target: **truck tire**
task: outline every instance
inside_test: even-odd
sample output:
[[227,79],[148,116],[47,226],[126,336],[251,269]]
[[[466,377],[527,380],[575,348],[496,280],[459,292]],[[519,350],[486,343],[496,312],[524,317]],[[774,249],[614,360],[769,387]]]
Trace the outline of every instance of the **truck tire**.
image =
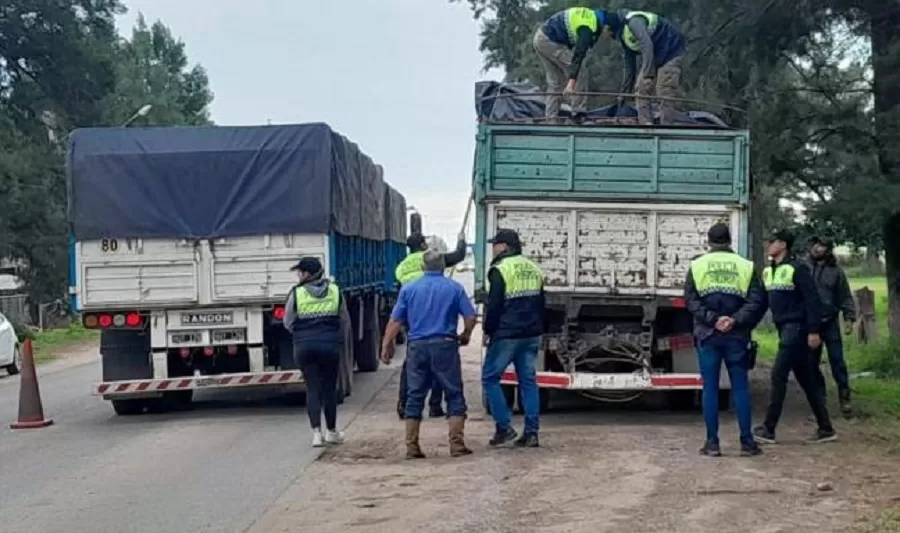
[[21,354],[18,344],[14,348],[13,358],[13,362],[6,366],[6,371],[11,377],[20,373],[21,365]]
[[143,414],[147,406],[146,400],[112,400],[111,403],[115,413],[120,416],[133,416]]
[[378,297],[377,293],[362,297],[365,299],[359,303],[364,306],[362,330],[362,338],[358,344],[359,349],[356,355],[356,367],[361,372],[376,372],[380,364],[379,353],[381,341],[378,312]]

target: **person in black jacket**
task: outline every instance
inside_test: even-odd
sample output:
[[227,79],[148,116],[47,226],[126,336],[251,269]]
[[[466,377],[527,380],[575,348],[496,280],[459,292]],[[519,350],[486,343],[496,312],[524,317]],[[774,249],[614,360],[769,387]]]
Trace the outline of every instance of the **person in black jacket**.
[[752,407],[749,386],[749,347],[751,333],[766,312],[766,293],[754,269],[753,263],[731,250],[731,236],[729,226],[718,222],[708,232],[709,252],[692,261],[685,284],[685,297],[687,308],[694,318],[694,337],[697,348],[703,385],[702,405],[707,431],[706,439],[700,454],[716,457],[721,455],[718,433],[719,419],[718,398],[721,368],[724,363],[729,376],[740,429],[741,454],[745,456],[760,455],[761,451],[752,434]]
[[817,432],[807,442],[820,443],[833,441],[837,438],[826,406],[824,392],[817,381],[809,350],[818,348],[821,344],[821,303],[816,285],[808,268],[804,263],[791,257],[791,248],[794,242],[793,234],[785,230],[774,232],[767,247],[771,262],[763,271],[763,283],[768,293],[770,310],[779,334],[779,349],[771,374],[772,387],[770,404],[763,424],[754,429],[754,437],[760,443],[775,444],[775,430],[783,409],[789,375],[792,371],[805,394],[818,424]]
[[839,322],[839,314],[843,314],[848,334],[852,332],[856,317],[856,309],[854,299],[845,273],[837,263],[833,253],[833,243],[829,239],[822,237],[814,237],[807,264],[816,283],[822,304],[822,321],[821,332],[823,344],[813,350],[813,361],[816,371],[815,376],[821,388],[826,391],[825,379],[820,367],[823,348],[827,349],[832,375],[837,386],[841,410],[846,417],[852,413],[848,370],[844,359],[841,330]]

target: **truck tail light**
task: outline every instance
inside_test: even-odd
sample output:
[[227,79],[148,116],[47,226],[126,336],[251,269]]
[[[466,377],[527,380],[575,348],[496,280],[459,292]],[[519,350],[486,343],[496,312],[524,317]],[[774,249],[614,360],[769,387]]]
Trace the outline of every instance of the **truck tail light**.
[[680,308],[685,308],[686,306],[686,302],[684,298],[673,298],[671,301],[673,307]]
[[236,345],[229,345],[227,348],[227,353],[231,356],[235,356],[238,352],[238,346]]
[[142,327],[144,324],[144,317],[138,311],[128,311],[130,312],[112,313],[86,314],[82,316],[82,323],[85,328],[90,329],[101,329],[114,328],[133,329]]
[[127,326],[131,327],[135,327],[139,326],[141,322],[141,318],[140,314],[136,313],[129,313],[126,317],[125,322]]
[[210,357],[214,355],[215,351],[213,347],[205,347],[203,350],[204,355],[208,357]]
[[180,356],[184,359],[186,359],[190,358],[191,352],[192,351],[188,348],[181,348],[179,352]]
[[98,325],[102,328],[106,328],[110,327],[113,323],[113,316],[105,314],[99,316],[97,320]]
[[283,306],[277,306],[273,308],[272,313],[273,318],[277,319],[278,320],[283,320],[283,319],[285,315],[285,310]]

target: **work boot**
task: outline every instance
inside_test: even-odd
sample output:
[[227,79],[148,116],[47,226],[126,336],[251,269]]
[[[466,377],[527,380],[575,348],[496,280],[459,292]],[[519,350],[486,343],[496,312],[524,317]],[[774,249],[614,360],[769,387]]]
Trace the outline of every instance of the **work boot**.
[[845,418],[850,418],[852,415],[852,406],[850,398],[850,390],[839,391],[839,403],[841,412]]
[[503,446],[512,442],[516,439],[518,435],[516,431],[510,427],[503,430],[497,429],[494,435],[489,442],[489,446],[496,447]]
[[700,450],[700,454],[711,457],[721,457],[722,455],[719,443],[712,441],[706,441]]
[[420,447],[419,442],[419,437],[421,422],[421,420],[415,419],[405,419],[406,429],[406,455],[407,459],[423,459],[425,456]]
[[450,454],[454,457],[460,457],[472,454],[472,451],[466,447],[464,440],[464,434],[465,416],[451,416],[449,419],[449,434]]
[[741,443],[741,450],[740,454],[744,457],[751,457],[761,455],[763,454],[763,451],[759,445],[754,441],[749,441],[751,442]]

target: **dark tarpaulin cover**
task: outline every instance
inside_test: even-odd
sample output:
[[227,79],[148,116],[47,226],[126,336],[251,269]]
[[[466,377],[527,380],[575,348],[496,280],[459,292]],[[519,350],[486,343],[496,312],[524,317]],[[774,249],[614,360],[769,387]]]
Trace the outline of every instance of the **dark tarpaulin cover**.
[[271,233],[323,233],[331,231],[376,240],[386,239],[382,172],[357,146],[323,124],[241,127],[106,128],[76,130],[70,137],[68,161],[69,220],[76,238],[213,238]]
[[[488,122],[512,122],[543,118],[545,114],[545,97],[539,94],[543,91],[529,84],[506,84],[494,81],[476,82],[475,91],[476,111],[480,120]],[[678,112],[674,124],[707,125],[717,127],[729,127],[724,121],[711,113],[700,111]],[[633,107],[625,105],[619,108],[616,104],[591,110],[586,113],[586,119],[637,117],[637,110]],[[563,106],[563,113],[568,113],[567,106]]]
[[389,239],[399,243],[406,243],[407,237],[406,203],[404,197],[397,191],[387,184],[385,190],[385,222],[387,229],[388,240]]

